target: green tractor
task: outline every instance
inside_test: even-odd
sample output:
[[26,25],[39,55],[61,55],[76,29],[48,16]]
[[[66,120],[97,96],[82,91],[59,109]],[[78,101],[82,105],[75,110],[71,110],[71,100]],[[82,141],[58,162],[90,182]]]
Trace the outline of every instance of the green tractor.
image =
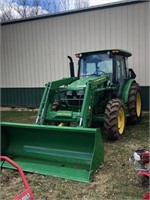
[[[26,171],[34,172],[49,175],[81,181],[88,182],[92,176],[104,159],[104,152],[100,126],[103,124],[105,134],[109,139],[114,140],[122,138],[125,132],[126,121],[132,124],[136,124],[140,122],[142,109],[141,98],[141,93],[139,85],[135,80],[136,75],[132,69],[128,69],[128,58],[132,54],[124,50],[114,49],[75,54],[78,59],[78,73],[76,77],[74,74],[74,64],[72,58],[68,56],[70,63],[70,77],[47,83],[43,95],[38,112],[35,124],[31,125],[27,124],[5,123],[1,123],[2,129],[2,155],[6,155],[16,162]],[[12,168],[6,162],[2,166]]]

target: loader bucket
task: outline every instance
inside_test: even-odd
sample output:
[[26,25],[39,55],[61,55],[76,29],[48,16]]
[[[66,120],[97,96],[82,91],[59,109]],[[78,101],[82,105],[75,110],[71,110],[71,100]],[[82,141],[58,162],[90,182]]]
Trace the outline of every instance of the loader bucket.
[[[18,123],[1,123],[1,131],[2,147],[1,154],[9,157],[21,166],[24,171],[32,172],[46,175],[50,175],[63,178],[70,179],[83,182],[89,182],[91,177],[99,166],[103,160],[104,155],[103,144],[100,129],[89,128],[67,127],[61,127],[42,125],[16,124]],[[3,163],[3,167],[12,168],[12,166],[7,163]]]

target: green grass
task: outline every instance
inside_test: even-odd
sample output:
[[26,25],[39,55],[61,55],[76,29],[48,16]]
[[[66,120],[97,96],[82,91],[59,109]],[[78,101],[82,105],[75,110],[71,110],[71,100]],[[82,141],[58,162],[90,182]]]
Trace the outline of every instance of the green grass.
[[[139,147],[148,147],[149,143],[149,115],[144,113],[141,123],[135,126],[126,126],[126,133],[125,137],[121,140],[113,142],[104,141],[105,151],[105,159],[104,163],[97,172],[94,176],[92,180],[89,184],[66,180],[53,177],[29,173],[25,173],[36,199],[43,200],[47,197],[53,200],[67,200],[65,199],[74,200],[104,200],[108,199],[115,200],[120,200],[124,199],[129,200],[138,200],[142,199],[143,194],[147,192],[148,189],[142,188],[141,183],[141,178],[137,176],[135,171],[130,165],[128,160],[129,156],[133,154],[134,150]],[[16,171],[11,170],[7,169],[3,169],[1,185],[1,199],[8,200],[12,199],[22,188],[22,183],[19,176]],[[27,123],[34,123],[36,116],[36,112],[32,111],[16,112],[18,111],[3,111],[1,114],[2,121],[16,122]]]
[[37,112],[36,111],[32,111],[32,110],[30,111],[2,111],[1,114],[1,121],[6,122],[10,122],[23,123],[27,123],[31,124],[35,122]]

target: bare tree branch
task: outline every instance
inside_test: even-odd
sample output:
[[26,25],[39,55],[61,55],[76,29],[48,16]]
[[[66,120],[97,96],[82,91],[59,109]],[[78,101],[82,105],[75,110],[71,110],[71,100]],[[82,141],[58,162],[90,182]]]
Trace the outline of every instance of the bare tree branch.
[[75,9],[84,8],[89,7],[89,0],[74,0],[74,5]]
[[71,5],[70,0],[60,0],[59,3],[60,1],[60,6],[61,10],[65,11],[70,9],[70,3]]
[[26,18],[28,17],[40,15],[48,13],[56,12],[65,11],[69,10],[74,9],[84,8],[89,6],[89,0],[53,0],[55,1],[49,0],[10,0],[8,1],[6,0],[4,4],[0,6],[0,17],[1,21],[5,21],[18,18]]

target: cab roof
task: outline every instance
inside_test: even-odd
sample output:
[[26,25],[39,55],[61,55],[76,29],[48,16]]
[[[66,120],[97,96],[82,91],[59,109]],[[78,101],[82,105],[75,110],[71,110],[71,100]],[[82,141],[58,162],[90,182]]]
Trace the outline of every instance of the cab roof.
[[104,50],[94,51],[88,52],[84,52],[76,54],[76,57],[80,57],[94,54],[103,53],[108,53],[108,52],[112,54],[125,56],[126,57],[130,57],[132,54],[128,51],[121,49],[108,49]]

